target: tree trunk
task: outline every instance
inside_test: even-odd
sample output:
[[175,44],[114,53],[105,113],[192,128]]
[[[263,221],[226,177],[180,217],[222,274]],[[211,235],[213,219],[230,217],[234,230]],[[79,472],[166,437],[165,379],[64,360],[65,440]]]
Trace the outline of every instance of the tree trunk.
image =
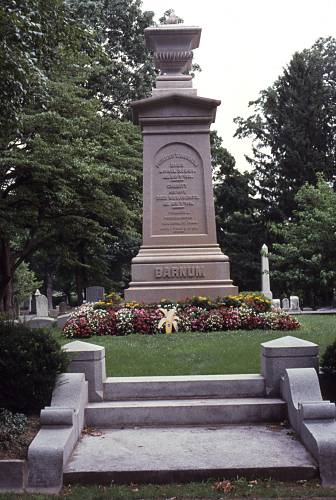
[[13,279],[11,261],[11,255],[9,243],[5,240],[1,240],[0,245],[0,311],[3,312],[13,314],[14,312],[13,287]]
[[78,306],[82,305],[83,303],[83,276],[82,269],[78,269],[80,268],[76,269],[75,274],[76,291],[78,299]]
[[47,281],[47,291],[48,305],[49,309],[53,309],[52,297],[53,295],[53,281],[52,276],[49,272],[47,275],[46,283]]

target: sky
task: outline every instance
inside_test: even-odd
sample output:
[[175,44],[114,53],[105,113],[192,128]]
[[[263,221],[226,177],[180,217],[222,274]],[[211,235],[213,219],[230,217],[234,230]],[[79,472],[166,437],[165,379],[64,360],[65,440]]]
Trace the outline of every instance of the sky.
[[244,156],[251,154],[251,141],[247,139],[242,140],[233,137],[236,129],[233,119],[237,116],[247,117],[252,112],[248,105],[249,101],[257,99],[260,91],[270,86],[281,74],[295,52],[311,47],[319,37],[336,36],[336,0],[208,0],[207,2],[194,0],[142,0],[142,9],[154,11],[156,22],[168,8],[173,8],[176,14],[184,19],[184,25],[198,26],[202,28],[200,47],[194,51],[194,62],[199,63],[203,71],[195,76],[194,84],[199,96],[222,100],[217,112],[216,123],[212,126],[223,139],[223,144],[235,158],[237,167],[241,170],[249,168]]

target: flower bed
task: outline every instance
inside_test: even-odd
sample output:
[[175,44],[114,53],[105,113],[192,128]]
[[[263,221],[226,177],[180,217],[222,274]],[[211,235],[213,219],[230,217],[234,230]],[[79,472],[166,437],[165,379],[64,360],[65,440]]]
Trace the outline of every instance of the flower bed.
[[96,335],[114,335],[123,336],[135,333],[150,335],[164,333],[164,327],[159,328],[160,321],[164,316],[164,310],[176,308],[176,319],[179,331],[186,332],[196,331],[201,332],[236,330],[240,329],[247,330],[260,329],[283,330],[293,330],[299,328],[300,324],[296,319],[284,312],[273,308],[271,302],[261,294],[253,293],[242,293],[237,296],[220,298],[213,300],[206,297],[194,297],[178,303],[171,301],[163,300],[158,304],[145,305],[133,302],[118,304],[111,301],[83,305],[76,310],[65,325],[63,331],[64,335],[69,338],[86,338]]

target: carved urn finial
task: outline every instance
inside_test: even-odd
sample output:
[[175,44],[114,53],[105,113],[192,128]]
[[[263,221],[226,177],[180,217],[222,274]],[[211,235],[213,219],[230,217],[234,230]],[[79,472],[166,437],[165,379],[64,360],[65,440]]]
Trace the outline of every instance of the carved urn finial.
[[161,24],[159,27],[145,28],[145,38],[146,46],[154,52],[154,58],[155,68],[160,71],[160,75],[182,75],[186,73],[191,69],[193,54],[192,49],[198,48],[200,39],[201,27],[189,27],[178,23],[178,17],[172,12],[167,20],[167,24]]

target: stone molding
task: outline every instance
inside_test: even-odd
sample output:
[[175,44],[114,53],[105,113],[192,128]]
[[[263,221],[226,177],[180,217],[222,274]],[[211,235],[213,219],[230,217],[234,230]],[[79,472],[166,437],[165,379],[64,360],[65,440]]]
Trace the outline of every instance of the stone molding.
[[52,396],[51,406],[41,410],[41,428],[28,450],[28,479],[26,491],[30,492],[58,493],[63,485],[63,468],[79,439],[84,425],[84,411],[88,401],[88,385],[82,373],[64,373],[59,376]]
[[323,401],[321,394],[318,377],[316,371],[312,368],[294,368],[290,369],[286,369],[281,383],[282,395],[288,406],[288,414],[290,423],[299,436],[303,443],[318,463],[323,486],[336,486],[336,420],[335,422],[336,409],[335,405],[329,401]]

